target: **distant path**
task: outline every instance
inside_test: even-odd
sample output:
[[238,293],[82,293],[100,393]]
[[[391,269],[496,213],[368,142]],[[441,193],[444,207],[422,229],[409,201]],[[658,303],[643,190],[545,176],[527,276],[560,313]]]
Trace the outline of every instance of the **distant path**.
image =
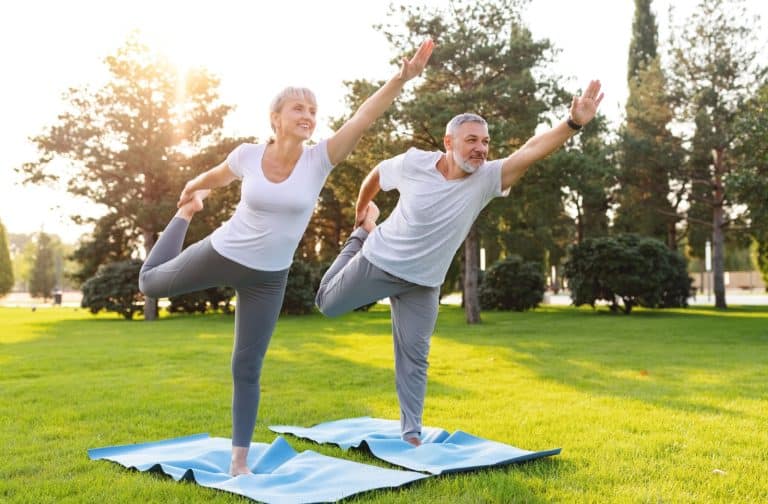
[[[13,292],[4,297],[0,298],[0,306],[7,307],[49,307],[53,306],[52,298],[44,302],[41,298],[33,298],[26,292]],[[726,302],[730,305],[768,305],[768,293],[762,292],[746,292],[740,290],[726,292]],[[68,291],[63,293],[62,306],[69,307],[80,307],[82,295],[80,291]],[[564,306],[571,305],[571,298],[566,294],[551,294],[547,293],[544,304]],[[709,297],[705,294],[700,294],[693,298],[689,299],[689,304],[693,306],[714,306],[714,295]],[[460,294],[451,294],[441,299],[441,304],[460,304],[461,298]]]

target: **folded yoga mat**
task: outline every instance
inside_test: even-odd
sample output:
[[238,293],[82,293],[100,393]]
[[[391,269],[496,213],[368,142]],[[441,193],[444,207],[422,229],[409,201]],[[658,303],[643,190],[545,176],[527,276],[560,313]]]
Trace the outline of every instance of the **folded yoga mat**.
[[528,451],[501,443],[487,440],[460,431],[450,434],[445,430],[429,427],[423,428],[422,445],[415,447],[402,440],[399,421],[364,417],[334,421],[320,424],[308,428],[289,426],[272,426],[268,427],[274,432],[290,434],[320,443],[333,443],[344,449],[366,445],[372,454],[380,459],[405,468],[437,474],[464,471],[481,468],[511,464],[559,454],[560,448],[543,451]]
[[268,503],[289,503],[332,502],[358,493],[375,489],[400,486],[429,476],[421,473],[381,468],[327,456],[311,451],[297,452],[280,436],[272,444],[252,443],[248,457],[248,464],[254,474],[233,477],[228,474],[231,450],[231,440],[223,438],[210,438],[206,433],[191,436],[141,444],[108,447],[87,450],[91,460],[106,459],[140,471],[162,472],[178,480],[193,481],[200,485],[237,494]]

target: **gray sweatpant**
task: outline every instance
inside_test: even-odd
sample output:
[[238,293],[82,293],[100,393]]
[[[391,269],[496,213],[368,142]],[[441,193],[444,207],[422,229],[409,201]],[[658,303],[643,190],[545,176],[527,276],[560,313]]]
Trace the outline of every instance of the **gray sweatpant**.
[[260,271],[249,268],[224,257],[214,250],[208,237],[181,251],[189,221],[175,217],[168,225],[152,249],[141,269],[139,280],[139,288],[145,295],[156,298],[167,297],[219,286],[232,286],[236,292],[234,346],[231,363],[233,382],[232,417],[232,446],[249,447],[252,438],[260,396],[260,376],[264,357],[282,305],[288,273],[288,269],[280,271]]
[[361,227],[354,231],[345,244],[341,252],[322,279],[316,298],[316,304],[323,314],[333,317],[386,297],[390,299],[396,378],[396,389],[399,400],[402,437],[406,439],[421,436],[422,416],[426,391],[428,360],[430,341],[437,319],[440,288],[421,286],[396,277],[373,265],[359,252],[368,234]]

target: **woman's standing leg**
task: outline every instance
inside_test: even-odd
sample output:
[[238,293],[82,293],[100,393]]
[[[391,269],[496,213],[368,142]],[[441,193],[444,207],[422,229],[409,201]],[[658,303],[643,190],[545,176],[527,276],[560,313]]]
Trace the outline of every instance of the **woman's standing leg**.
[[232,408],[232,459],[230,469],[231,475],[246,474],[251,471],[247,465],[247,455],[250,445],[256,420],[260,397],[260,376],[264,358],[282,306],[287,280],[288,270],[273,272],[264,272],[251,270],[248,286],[236,286],[237,297],[235,316],[235,337],[232,358],[233,391]]

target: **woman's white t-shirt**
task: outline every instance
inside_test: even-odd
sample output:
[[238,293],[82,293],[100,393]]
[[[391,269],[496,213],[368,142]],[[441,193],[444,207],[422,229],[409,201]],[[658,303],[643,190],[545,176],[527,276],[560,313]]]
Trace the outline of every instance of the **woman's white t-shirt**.
[[441,285],[456,251],[463,241],[480,212],[495,197],[508,195],[509,191],[501,191],[501,169],[503,160],[487,161],[472,174],[460,179],[448,180],[438,171],[436,165],[443,153],[423,151],[412,147],[405,153],[384,161],[378,165],[381,189],[385,191],[397,189],[400,194],[398,203],[388,218],[380,224],[364,243],[362,253],[367,260],[386,272],[415,284],[432,287]]
[[241,198],[232,217],[212,233],[211,242],[214,249],[224,257],[250,268],[265,271],[279,271],[290,267],[295,251],[312,215],[320,192],[333,167],[327,153],[327,140],[305,148],[289,177],[284,181],[277,183],[269,181],[262,170],[262,160],[266,144],[242,144],[232,151],[227,158],[227,163],[232,172],[242,180]]

